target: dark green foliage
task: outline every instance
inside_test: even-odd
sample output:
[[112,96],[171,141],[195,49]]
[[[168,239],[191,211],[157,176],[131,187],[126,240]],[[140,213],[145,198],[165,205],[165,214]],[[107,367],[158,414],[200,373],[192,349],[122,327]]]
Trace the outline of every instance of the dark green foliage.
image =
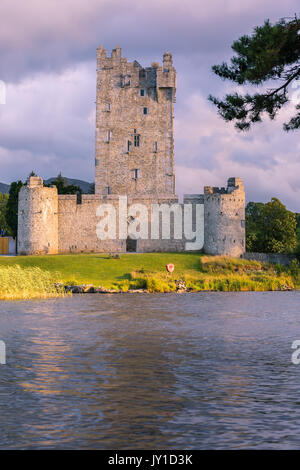
[[20,189],[23,185],[22,180],[17,182],[13,182],[10,187],[9,195],[7,203],[6,214],[6,221],[12,236],[15,237],[17,236],[18,218],[18,197]]
[[249,252],[264,252],[264,246],[263,225],[262,221],[263,217],[264,204],[260,203],[248,202],[246,209],[246,250]]
[[296,218],[296,231],[297,243],[296,252],[299,258],[300,256],[300,214],[298,213],[295,214]]
[[95,183],[91,183],[90,186],[90,190],[89,188],[88,194],[95,194]]
[[296,215],[288,210],[277,198],[273,198],[266,204],[249,202],[246,208],[246,247],[247,251],[252,252],[281,253],[293,253],[297,245],[296,230]]
[[62,177],[61,173],[59,173],[59,174],[56,179],[57,180],[52,181],[51,185],[45,185],[48,186],[56,186],[58,191],[58,194],[76,194],[79,201],[81,198],[82,190],[79,186],[73,185],[68,185],[67,180]]
[[[212,67],[213,72],[224,80],[230,80],[240,85],[266,85],[271,80],[281,80],[277,86],[271,89],[264,89],[259,93],[242,95],[237,93],[229,94],[222,100],[210,95],[209,100],[217,106],[219,115],[226,121],[235,121],[235,126],[240,130],[248,130],[253,123],[262,121],[262,113],[266,112],[272,120],[284,104],[288,103],[288,86],[295,80],[300,79],[300,21],[296,16],[293,20],[282,19],[273,25],[267,20],[264,25],[256,28],[251,36],[243,36],[233,43],[232,48],[236,55],[231,58],[231,66],[224,63]],[[300,111],[283,127],[287,131],[296,129],[300,127]],[[300,110],[300,104],[295,109]]]
[[5,235],[8,235],[10,231],[9,230],[6,220],[6,214],[8,198],[8,196],[9,195],[0,193],[0,230],[4,230]]
[[300,276],[300,265],[298,260],[297,259],[293,259],[289,265],[289,269],[288,267],[290,273],[293,277],[295,280],[299,280]]

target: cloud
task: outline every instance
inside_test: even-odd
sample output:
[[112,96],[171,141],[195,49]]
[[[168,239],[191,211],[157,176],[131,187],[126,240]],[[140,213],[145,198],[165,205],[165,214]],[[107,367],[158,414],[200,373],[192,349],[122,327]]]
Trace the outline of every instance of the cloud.
[[7,102],[5,106],[0,107],[0,144],[2,151],[0,155],[1,167],[5,169],[5,179],[7,180],[26,177],[31,170],[43,175],[50,176],[57,175],[60,170],[71,177],[82,174],[89,180],[92,176],[94,160],[95,98],[95,74],[93,64],[85,63],[66,70],[60,74],[38,74],[17,84],[9,84],[7,88]]
[[0,5],[1,26],[0,31],[0,48],[3,79],[8,80],[20,79],[34,70],[59,70],[75,62],[94,59],[96,47],[102,42],[109,49],[120,43],[130,56],[139,59],[161,55],[162,50],[170,49],[178,56],[196,56],[201,63],[201,57],[210,60],[209,55],[215,55],[216,59],[224,58],[224,52],[228,54],[231,43],[237,36],[250,32],[256,24],[262,23],[267,16],[275,20],[282,16],[293,15],[297,5],[296,0],[288,0],[284,3],[272,0],[254,0],[241,2],[236,0],[212,0],[204,5],[200,0],[151,0],[88,0],[27,0],[23,2],[16,0],[1,0]]
[[300,187],[299,176],[300,172],[299,139],[297,132],[290,134],[285,133],[282,129],[282,124],[294,110],[292,104],[284,111],[280,118],[271,122],[266,118],[264,122],[247,133],[237,132],[231,124],[226,123],[217,116],[215,110],[202,95],[195,94],[190,96],[187,102],[178,110],[175,123],[175,129],[177,180],[177,190],[178,194],[187,193],[202,193],[204,185],[225,186],[228,177],[235,176],[242,177],[246,188],[247,200],[267,202],[272,197],[278,197],[292,210],[299,211]]

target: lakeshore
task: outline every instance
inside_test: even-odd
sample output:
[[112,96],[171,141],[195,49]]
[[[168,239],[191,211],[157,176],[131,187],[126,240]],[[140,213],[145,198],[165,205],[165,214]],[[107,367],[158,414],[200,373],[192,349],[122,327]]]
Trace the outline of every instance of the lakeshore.
[[[118,255],[100,254],[80,254],[6,257],[0,259],[0,300],[24,300],[65,296],[74,293],[150,293],[185,292],[218,291],[233,292],[242,291],[281,291],[299,289],[300,285],[299,267],[295,264],[287,267],[274,264],[220,256],[208,256],[197,253],[149,253],[145,254],[122,254]],[[172,275],[166,271],[167,263],[172,263],[176,266]]]

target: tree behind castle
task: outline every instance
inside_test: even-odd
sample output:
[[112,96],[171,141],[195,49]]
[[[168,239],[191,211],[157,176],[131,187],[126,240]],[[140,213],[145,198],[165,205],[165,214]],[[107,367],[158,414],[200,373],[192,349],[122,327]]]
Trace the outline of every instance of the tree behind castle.
[[285,205],[277,198],[272,198],[270,202],[266,203],[259,203],[249,202],[246,208],[246,251],[251,252],[280,253],[290,253],[295,251],[297,244],[296,228],[297,224],[295,214],[287,210]]
[[22,186],[23,186],[23,182],[19,180],[19,181],[12,183],[10,187],[6,210],[6,222],[10,230],[12,236],[15,237],[17,236],[18,220],[18,200],[19,192]]
[[50,187],[51,186],[56,186],[58,191],[58,194],[76,194],[79,201],[80,199],[82,194],[82,190],[79,186],[75,185],[68,185],[68,180],[61,175],[61,173],[59,173],[55,180],[54,180],[49,184],[44,186]]

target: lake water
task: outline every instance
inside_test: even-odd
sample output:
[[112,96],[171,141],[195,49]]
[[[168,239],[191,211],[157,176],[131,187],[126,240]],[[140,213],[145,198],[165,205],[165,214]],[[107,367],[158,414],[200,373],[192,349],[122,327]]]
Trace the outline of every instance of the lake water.
[[31,302],[0,302],[0,339],[5,341],[7,349],[7,365],[0,365],[0,449],[247,449],[252,448],[283,449],[300,447],[300,367],[291,363],[291,343],[300,338],[300,292],[262,293],[231,293],[96,295],[76,296],[72,298]]

